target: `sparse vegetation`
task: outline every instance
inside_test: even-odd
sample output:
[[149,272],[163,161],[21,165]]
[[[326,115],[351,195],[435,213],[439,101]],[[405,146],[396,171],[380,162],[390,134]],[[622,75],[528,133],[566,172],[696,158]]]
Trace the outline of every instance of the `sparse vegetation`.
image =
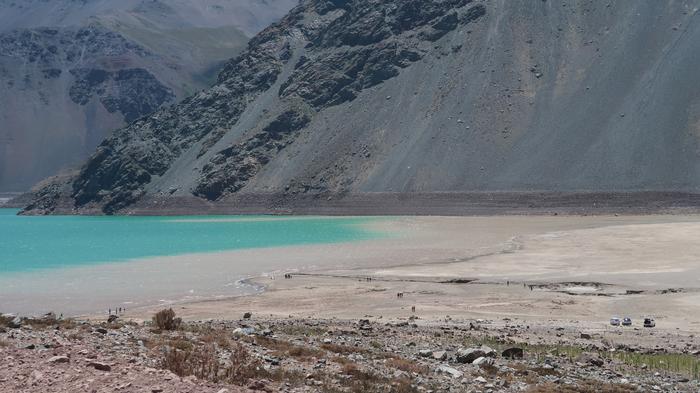
[[281,328],[280,332],[287,335],[298,336],[310,336],[308,337],[316,336],[320,336],[326,333],[326,330],[322,327],[317,326],[297,325],[288,325]]
[[231,347],[229,358],[227,362],[222,362],[213,343],[197,346],[191,344],[185,345],[180,341],[179,348],[173,347],[167,348],[161,361],[161,367],[167,369],[180,376],[192,376],[213,382],[222,382],[240,385],[247,383],[251,379],[269,376],[263,368],[261,362],[253,357],[243,345],[236,343]]
[[573,385],[567,385],[548,383],[536,386],[529,389],[526,393],[630,393],[638,391],[635,388],[628,385],[610,384],[600,382],[588,381],[581,384]]
[[694,379],[700,379],[700,358],[687,354],[648,354],[619,351],[614,353],[606,352],[602,353],[601,355],[633,367],[638,368],[647,367],[653,370],[660,370],[682,374]]
[[399,357],[395,357],[387,359],[386,364],[387,366],[403,371],[410,373],[422,374],[426,374],[430,371],[428,367],[421,365],[417,364],[416,362]]
[[13,318],[11,317],[0,314],[0,327],[6,327],[9,325]]
[[321,345],[321,349],[338,354],[364,353],[368,351],[361,348],[342,345],[330,343],[325,343]]
[[[635,352],[621,351],[589,351],[597,354],[602,358],[618,362],[621,367],[627,366],[640,371],[642,367],[654,370],[678,373],[694,379],[700,379],[700,358],[689,354],[667,353],[652,353],[648,354]],[[519,344],[528,356],[534,356],[538,362],[542,362],[549,356],[567,359],[572,362],[586,350],[580,347],[571,345],[537,345]],[[500,350],[513,345],[492,339],[468,340],[466,345],[478,346],[485,345]],[[545,375],[548,371],[537,369],[538,374]]]
[[160,311],[153,316],[153,322],[156,327],[160,330],[164,331],[168,331],[177,330],[180,326],[182,322],[181,318],[176,318],[175,312],[171,309],[166,309]]
[[322,351],[309,346],[298,346],[288,341],[275,339],[266,337],[257,337],[253,338],[246,338],[250,341],[269,349],[273,350],[273,356],[290,356],[302,361],[309,361],[313,359],[319,359],[324,357],[325,353]]

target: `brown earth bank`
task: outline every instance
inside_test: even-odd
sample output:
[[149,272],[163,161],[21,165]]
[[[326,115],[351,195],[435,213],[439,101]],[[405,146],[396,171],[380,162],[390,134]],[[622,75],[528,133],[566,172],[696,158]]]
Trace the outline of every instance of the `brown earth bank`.
[[[687,214],[700,212],[700,192],[639,191],[635,192],[441,192],[407,193],[376,192],[337,194],[330,193],[312,194],[242,193],[214,202],[191,196],[146,196],[132,206],[115,213],[121,215],[263,214],[308,215],[431,215],[454,216],[489,215],[606,214]],[[67,214],[100,215],[105,214],[100,205],[75,208],[71,199],[61,200],[50,212],[34,206],[21,214]],[[25,207],[35,198],[31,192],[17,197],[7,203],[5,207]]]

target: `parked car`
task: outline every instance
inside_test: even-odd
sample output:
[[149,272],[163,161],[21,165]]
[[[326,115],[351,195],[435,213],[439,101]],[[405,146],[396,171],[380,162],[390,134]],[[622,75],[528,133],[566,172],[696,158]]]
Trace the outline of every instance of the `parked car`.
[[622,321],[622,325],[625,326],[630,326],[632,325],[632,321],[631,318],[627,317],[625,317]]
[[621,322],[620,318],[618,317],[612,317],[610,320],[610,325],[615,326],[620,326]]
[[655,327],[655,320],[652,318],[648,317],[644,319],[644,327],[647,328],[651,328]]

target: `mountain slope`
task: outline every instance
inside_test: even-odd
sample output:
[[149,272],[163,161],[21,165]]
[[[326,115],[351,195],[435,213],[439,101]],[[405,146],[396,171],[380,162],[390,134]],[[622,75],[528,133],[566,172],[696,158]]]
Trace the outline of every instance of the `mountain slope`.
[[18,1],[0,0],[0,128],[0,191],[26,190],[37,181],[61,169],[79,165],[111,131],[210,85],[223,63],[243,49],[249,37],[281,16],[293,6],[294,0],[257,1],[253,0],[209,0],[194,2],[179,0],[133,0],[119,1],[93,0],[40,0]]
[[197,207],[226,206],[237,209],[266,198],[270,207],[283,206],[296,200],[348,200],[375,193],[424,196],[437,193],[506,192],[575,192],[624,193],[651,191],[695,193],[700,185],[698,142],[700,131],[700,52],[693,49],[700,38],[699,1],[666,3],[647,1],[603,4],[595,1],[350,0],[305,0],[279,23],[259,34],[240,57],[228,63],[213,88],[124,128],[102,144],[80,172],[42,188],[26,212],[124,212],[186,202]]

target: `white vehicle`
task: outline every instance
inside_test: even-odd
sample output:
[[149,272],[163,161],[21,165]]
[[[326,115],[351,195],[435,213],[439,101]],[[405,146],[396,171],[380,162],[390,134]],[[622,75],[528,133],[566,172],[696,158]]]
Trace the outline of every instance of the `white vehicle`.
[[621,322],[620,318],[618,317],[612,317],[610,320],[610,325],[615,326],[620,326]]
[[647,328],[651,328],[655,327],[655,322],[654,318],[648,317],[646,318],[644,318],[644,327]]

